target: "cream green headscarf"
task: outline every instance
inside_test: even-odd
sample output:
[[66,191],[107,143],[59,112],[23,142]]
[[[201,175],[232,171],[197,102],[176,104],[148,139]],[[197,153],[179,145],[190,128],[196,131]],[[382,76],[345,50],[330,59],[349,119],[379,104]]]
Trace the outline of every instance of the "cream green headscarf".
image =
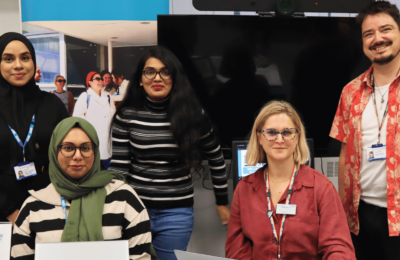
[[[109,170],[101,172],[100,163],[99,142],[96,131],[92,125],[83,119],[75,117],[71,117],[65,119],[58,124],[52,135],[49,148],[49,171],[50,179],[52,183],[61,196],[68,200],[72,200],[67,222],[62,235],[62,242],[83,241],[104,241],[102,231],[102,217],[106,194],[104,186],[111,182],[112,179],[119,179],[125,181],[121,175]],[[80,127],[90,138],[95,145],[95,158],[93,166],[85,176],[78,181],[72,179],[63,171],[58,162],[57,156],[58,154],[58,146],[70,130],[75,127]]]

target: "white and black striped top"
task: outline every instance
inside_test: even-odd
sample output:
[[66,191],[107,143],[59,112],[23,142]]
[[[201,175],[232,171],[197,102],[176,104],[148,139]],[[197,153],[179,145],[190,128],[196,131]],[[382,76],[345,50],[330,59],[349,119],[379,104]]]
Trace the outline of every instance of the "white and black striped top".
[[[135,192],[130,186],[119,180],[113,180],[113,182],[105,186],[107,193],[105,201],[102,220],[103,228],[102,228],[104,240],[128,240],[130,259],[150,260],[151,235],[149,217],[147,211]],[[65,224],[65,215],[61,206],[61,197],[52,184],[47,187],[39,191],[30,191],[31,195],[24,203],[15,224],[12,240],[11,259],[26,260],[34,260],[35,243],[49,243],[60,242]],[[67,216],[69,212],[70,203],[67,201]]]
[[[182,163],[178,162],[179,156],[177,145],[173,137],[167,115],[168,98],[158,102],[147,100],[147,104],[139,111],[129,107],[122,108],[116,116],[112,128],[112,144],[113,148],[111,165],[110,169],[125,175],[127,180],[139,195],[146,207],[162,209],[193,206],[193,199],[194,191],[192,178],[189,171],[183,170]],[[225,163],[218,140],[211,126],[204,126],[204,133],[199,144],[209,163],[217,205],[228,205],[227,186],[227,175],[225,171]]]

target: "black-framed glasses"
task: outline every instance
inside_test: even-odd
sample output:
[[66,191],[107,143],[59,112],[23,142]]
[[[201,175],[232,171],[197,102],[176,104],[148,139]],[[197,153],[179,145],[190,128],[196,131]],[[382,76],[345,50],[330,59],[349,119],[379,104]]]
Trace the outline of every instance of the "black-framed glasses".
[[66,82],[65,78],[64,80],[59,79],[57,80],[56,81],[56,82],[60,83],[64,82],[62,83],[66,83]]
[[85,143],[80,146],[76,146],[72,144],[63,144],[58,146],[62,155],[68,158],[72,157],[75,155],[76,151],[76,149],[79,149],[82,156],[86,158],[88,158],[94,155],[95,150],[95,146],[93,144]]
[[157,74],[159,74],[162,80],[167,80],[171,78],[171,74],[168,69],[167,71],[166,69],[164,70],[159,71],[153,70],[144,70],[143,73],[146,78],[150,80],[152,80],[156,78]]
[[263,129],[258,132],[261,132],[266,140],[271,141],[275,141],[277,138],[278,134],[282,134],[281,135],[284,140],[292,140],[297,136],[295,135],[299,132],[297,128],[287,128],[280,131],[275,130],[277,129]]
[[97,80],[98,81],[103,81],[103,78],[99,77],[95,77],[97,78],[93,78],[91,81]]

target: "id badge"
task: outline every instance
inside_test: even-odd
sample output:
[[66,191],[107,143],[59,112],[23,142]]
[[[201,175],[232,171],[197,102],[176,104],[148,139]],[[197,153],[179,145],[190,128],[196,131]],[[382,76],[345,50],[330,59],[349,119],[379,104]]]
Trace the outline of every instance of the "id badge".
[[37,174],[34,163],[32,162],[21,162],[23,163],[18,163],[18,165],[14,167],[14,170],[16,175],[16,179],[19,180],[20,180],[31,177],[36,176]]
[[277,204],[276,210],[276,214],[277,214],[296,215],[296,205],[292,204],[286,205],[288,204]]
[[383,160],[387,159],[386,158],[386,145],[380,144],[376,144],[378,145],[372,145],[372,147],[367,148],[367,155],[368,161]]

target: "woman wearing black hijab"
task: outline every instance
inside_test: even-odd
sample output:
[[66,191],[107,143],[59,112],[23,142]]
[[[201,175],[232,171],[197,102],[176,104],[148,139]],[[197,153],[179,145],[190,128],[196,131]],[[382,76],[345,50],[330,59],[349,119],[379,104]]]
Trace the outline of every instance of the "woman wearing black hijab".
[[[22,35],[17,33],[5,33],[0,38],[0,118],[0,221],[8,221],[14,222],[24,201],[29,195],[28,190],[38,190],[47,186],[50,182],[48,171],[49,160],[47,154],[52,132],[58,123],[69,115],[63,104],[56,96],[40,90],[34,80],[36,64],[35,51],[30,41]],[[20,170],[24,171],[24,178],[18,174]]]

